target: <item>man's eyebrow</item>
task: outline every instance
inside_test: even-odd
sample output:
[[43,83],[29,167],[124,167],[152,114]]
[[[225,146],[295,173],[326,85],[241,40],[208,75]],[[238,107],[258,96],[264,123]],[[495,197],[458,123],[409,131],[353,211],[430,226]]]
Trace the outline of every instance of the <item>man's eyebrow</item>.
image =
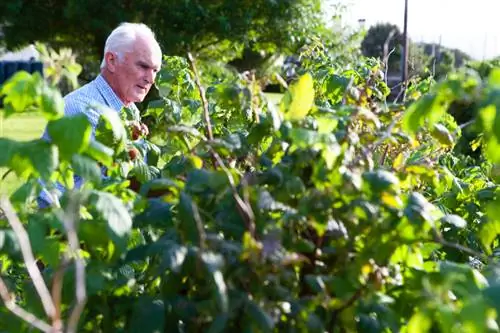
[[138,60],[137,63],[138,65],[146,67],[152,69],[158,70],[159,68],[159,67],[155,65],[151,65],[141,60]]

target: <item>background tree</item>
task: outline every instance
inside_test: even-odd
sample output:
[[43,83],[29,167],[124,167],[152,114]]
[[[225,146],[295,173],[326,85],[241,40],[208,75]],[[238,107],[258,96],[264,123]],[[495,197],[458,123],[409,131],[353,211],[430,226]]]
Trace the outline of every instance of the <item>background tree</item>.
[[4,24],[4,43],[9,49],[37,41],[46,42],[51,46],[63,46],[70,47],[80,53],[80,60],[85,64],[85,57],[95,60],[101,57],[106,37],[115,26],[123,21],[144,22],[154,29],[164,53],[172,55],[184,55],[189,50],[200,55],[223,57],[226,61],[240,56],[245,48],[248,54],[259,50],[264,57],[268,53],[282,51],[292,52],[302,45],[311,33],[323,25],[321,13],[321,0],[285,0],[279,1],[257,0],[160,0],[111,0],[104,2],[96,0],[81,1],[77,0],[14,0],[0,3],[0,24]]
[[390,72],[400,71],[401,49],[401,45],[403,37],[398,26],[390,23],[380,23],[369,28],[365,37],[361,44],[361,49],[364,56],[371,57],[375,57],[382,60],[390,54],[388,61],[388,67]]

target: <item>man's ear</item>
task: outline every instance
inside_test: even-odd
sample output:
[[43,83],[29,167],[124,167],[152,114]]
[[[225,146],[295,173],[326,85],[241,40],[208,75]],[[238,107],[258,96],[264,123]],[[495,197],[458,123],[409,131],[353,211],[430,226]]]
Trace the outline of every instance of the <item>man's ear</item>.
[[107,69],[111,72],[115,72],[117,64],[118,64],[118,59],[117,55],[112,52],[106,52],[105,55],[105,60]]

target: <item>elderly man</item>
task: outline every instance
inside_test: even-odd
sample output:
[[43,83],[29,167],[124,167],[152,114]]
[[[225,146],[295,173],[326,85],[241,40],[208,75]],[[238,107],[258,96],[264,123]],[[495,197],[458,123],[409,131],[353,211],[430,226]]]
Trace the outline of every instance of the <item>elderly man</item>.
[[[96,79],[65,96],[65,114],[70,116],[82,113],[86,115],[93,129],[94,134],[100,115],[98,110],[89,107],[90,105],[101,104],[119,112],[123,107],[136,108],[134,102],[142,102],[154,82],[161,65],[162,55],[160,47],[152,31],[145,24],[127,23],[122,23],[109,35],[106,41],[103,59],[101,65],[101,72]],[[38,199],[39,208],[47,207],[51,203],[50,194],[43,190]],[[75,176],[75,187],[80,187],[82,182],[81,178]],[[43,138],[50,140],[46,130]],[[63,191],[62,186],[58,185],[58,189]]]

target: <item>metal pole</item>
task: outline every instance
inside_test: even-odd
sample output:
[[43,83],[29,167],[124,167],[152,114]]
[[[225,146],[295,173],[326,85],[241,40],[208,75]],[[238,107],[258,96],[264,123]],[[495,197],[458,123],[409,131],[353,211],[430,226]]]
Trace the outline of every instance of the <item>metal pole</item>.
[[409,49],[408,34],[407,26],[408,20],[408,0],[405,0],[404,19],[403,45],[403,57],[402,80],[402,84],[405,89],[408,78],[408,53]]

